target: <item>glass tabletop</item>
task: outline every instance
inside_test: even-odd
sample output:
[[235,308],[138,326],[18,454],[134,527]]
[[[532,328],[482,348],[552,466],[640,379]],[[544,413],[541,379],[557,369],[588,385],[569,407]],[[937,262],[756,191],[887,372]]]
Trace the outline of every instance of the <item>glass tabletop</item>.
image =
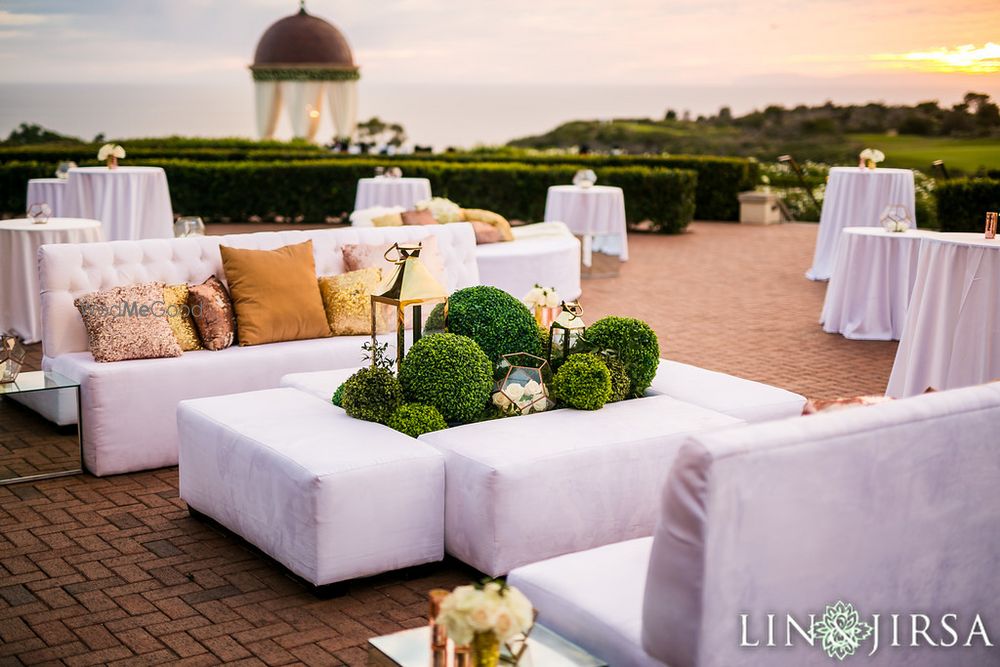
[[[528,647],[518,664],[522,667],[607,667],[606,663],[592,656],[582,649],[543,626],[536,623],[527,642]],[[382,665],[393,667],[428,667],[431,663],[430,638],[429,627],[424,626],[374,638],[369,640],[369,656],[374,660],[369,664]]]
[[30,371],[19,373],[15,381],[8,383],[0,383],[0,395],[26,393],[63,388],[79,387],[80,383],[57,373],[49,371]]

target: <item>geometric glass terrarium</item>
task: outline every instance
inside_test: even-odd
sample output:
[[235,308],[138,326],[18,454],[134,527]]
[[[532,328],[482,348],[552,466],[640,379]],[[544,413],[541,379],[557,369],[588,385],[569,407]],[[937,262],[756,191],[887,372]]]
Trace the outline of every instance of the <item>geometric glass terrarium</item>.
[[17,337],[4,333],[0,335],[0,383],[7,383],[14,382],[23,365],[27,351]]
[[555,402],[550,398],[548,387],[551,380],[551,372],[548,362],[543,358],[527,353],[512,353],[503,355],[497,367],[495,377],[497,381],[496,390],[493,396],[493,403],[508,416],[519,416],[547,410],[555,406]]
[[905,232],[913,226],[913,222],[910,216],[909,211],[907,206],[903,204],[889,204],[883,210],[880,216],[880,224],[887,232]]
[[562,363],[582,343],[585,332],[585,324],[581,316],[583,311],[582,307],[578,301],[568,302],[561,303],[562,311],[553,322],[550,328],[550,334],[547,355],[550,365],[554,368]]

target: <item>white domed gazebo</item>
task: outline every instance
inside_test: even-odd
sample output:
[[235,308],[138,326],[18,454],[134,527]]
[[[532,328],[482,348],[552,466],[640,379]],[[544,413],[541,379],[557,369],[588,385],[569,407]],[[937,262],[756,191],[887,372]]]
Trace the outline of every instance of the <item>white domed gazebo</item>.
[[337,28],[325,20],[307,13],[302,0],[299,12],[279,20],[269,27],[258,42],[253,63],[250,67],[255,84],[257,129],[260,138],[274,138],[282,108],[287,108],[294,137],[314,141],[318,130],[325,98],[338,140],[349,139],[354,135],[357,121],[357,80],[361,77],[347,40]]

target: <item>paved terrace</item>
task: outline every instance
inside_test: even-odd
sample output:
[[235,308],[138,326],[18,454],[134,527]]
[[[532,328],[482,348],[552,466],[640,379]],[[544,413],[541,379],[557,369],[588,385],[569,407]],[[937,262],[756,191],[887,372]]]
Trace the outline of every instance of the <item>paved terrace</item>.
[[[182,664],[207,665],[238,660],[239,664],[364,665],[366,638],[425,623],[425,594],[430,588],[455,586],[477,576],[459,562],[447,561],[406,577],[397,573],[351,583],[345,596],[319,601],[272,564],[231,537],[190,518],[178,497],[176,468],[100,479],[86,475],[0,488],[0,665]],[[631,235],[631,259],[616,278],[585,281],[583,301],[588,322],[611,313],[647,319],[658,333],[663,356],[784,387],[817,399],[884,391],[897,344],[849,341],[823,332],[817,323],[825,288],[802,277],[811,260],[816,225],[794,224],[764,228],[698,222],[683,236]],[[0,406],[0,459],[28,451],[42,429],[35,417],[8,404]],[[36,368],[42,351],[33,345],[32,361]],[[247,226],[228,226],[224,231],[249,231]]]

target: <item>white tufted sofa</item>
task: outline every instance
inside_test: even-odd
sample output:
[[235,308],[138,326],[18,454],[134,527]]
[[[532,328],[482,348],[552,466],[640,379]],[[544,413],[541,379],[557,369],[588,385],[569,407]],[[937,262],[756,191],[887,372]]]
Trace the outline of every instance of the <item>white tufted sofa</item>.
[[[338,337],[208,351],[193,351],[176,358],[97,363],[90,354],[85,328],[73,302],[78,296],[114,286],[151,281],[200,283],[212,275],[224,278],[218,245],[267,250],[312,239],[318,276],[344,272],[341,245],[352,243],[416,242],[430,234],[436,236],[446,269],[446,287],[451,291],[479,283],[474,233],[469,225],[434,226],[275,232],[224,236],[43,246],[38,253],[42,310],[43,367],[82,382],[84,462],[93,475],[106,475],[176,465],[178,458],[176,407],[180,400],[277,387],[282,376],[294,372],[334,369],[360,365],[363,336]],[[55,421],[65,421],[54,406],[37,406]]]

